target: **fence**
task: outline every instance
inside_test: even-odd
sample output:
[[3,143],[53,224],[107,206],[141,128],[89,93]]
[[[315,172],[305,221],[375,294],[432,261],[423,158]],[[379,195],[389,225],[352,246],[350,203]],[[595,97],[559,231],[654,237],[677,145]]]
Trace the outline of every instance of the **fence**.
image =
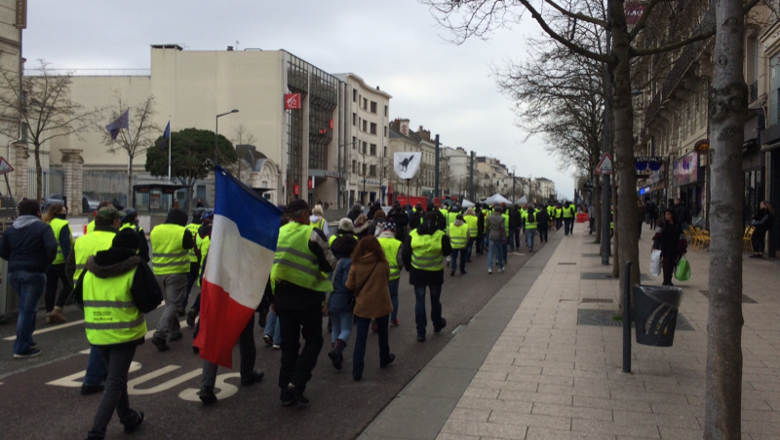
[[[45,198],[49,197],[54,194],[63,194],[63,173],[61,169],[48,169],[44,168],[42,171],[42,197]],[[28,188],[27,197],[32,199],[36,197],[38,187],[37,182],[36,167],[28,167],[27,174],[27,178]]]
[[123,206],[130,206],[127,202],[127,173],[119,171],[108,171],[86,170],[83,173],[83,193],[88,199],[100,201],[106,200],[119,202]]

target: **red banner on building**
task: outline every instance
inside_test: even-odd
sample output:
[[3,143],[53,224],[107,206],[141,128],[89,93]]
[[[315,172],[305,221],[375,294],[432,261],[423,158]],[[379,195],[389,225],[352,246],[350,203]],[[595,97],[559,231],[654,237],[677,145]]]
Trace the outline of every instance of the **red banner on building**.
[[298,109],[302,109],[301,97],[301,93],[292,93],[290,94],[285,94],[285,110]]

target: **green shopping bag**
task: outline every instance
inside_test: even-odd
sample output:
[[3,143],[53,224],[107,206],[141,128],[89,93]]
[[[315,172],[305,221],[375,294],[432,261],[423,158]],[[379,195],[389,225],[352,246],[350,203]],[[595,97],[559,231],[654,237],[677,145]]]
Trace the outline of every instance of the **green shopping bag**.
[[686,258],[683,256],[678,262],[676,266],[674,275],[677,280],[681,281],[685,281],[689,280],[691,272],[690,266]]

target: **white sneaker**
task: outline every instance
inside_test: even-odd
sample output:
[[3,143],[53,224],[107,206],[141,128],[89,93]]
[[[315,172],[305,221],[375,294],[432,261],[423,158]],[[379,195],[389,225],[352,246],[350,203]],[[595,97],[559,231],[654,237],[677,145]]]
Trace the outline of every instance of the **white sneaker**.
[[488,269],[488,274],[492,274],[492,269]]
[[504,272],[505,268],[504,270],[504,267],[500,267],[498,270],[498,272]]

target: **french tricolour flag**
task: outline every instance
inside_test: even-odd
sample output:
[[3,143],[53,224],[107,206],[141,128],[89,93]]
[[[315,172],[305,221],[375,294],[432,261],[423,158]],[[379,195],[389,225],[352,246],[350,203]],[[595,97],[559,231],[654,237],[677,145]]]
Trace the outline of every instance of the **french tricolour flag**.
[[209,251],[201,287],[200,332],[194,343],[200,350],[200,358],[232,369],[232,351],[242,332],[261,301],[265,286],[270,274],[275,254],[282,211],[236,179],[221,167],[217,167],[215,171],[216,177],[216,203]]

